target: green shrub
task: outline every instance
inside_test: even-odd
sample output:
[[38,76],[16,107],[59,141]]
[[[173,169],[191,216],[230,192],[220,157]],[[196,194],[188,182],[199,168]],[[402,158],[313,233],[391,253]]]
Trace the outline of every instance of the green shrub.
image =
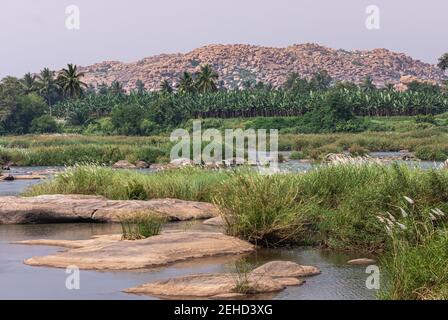
[[45,133],[55,133],[60,131],[57,123],[55,119],[49,115],[43,115],[43,116],[33,119],[31,123],[31,127],[30,132],[40,134]]
[[295,151],[291,153],[290,158],[292,160],[299,160],[304,158],[304,157],[303,153],[298,151]]

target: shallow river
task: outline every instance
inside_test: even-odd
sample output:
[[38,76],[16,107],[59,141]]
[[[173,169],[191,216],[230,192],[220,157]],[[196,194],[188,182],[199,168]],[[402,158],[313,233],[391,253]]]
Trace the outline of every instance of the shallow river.
[[[177,264],[167,267],[150,271],[126,271],[112,272],[80,271],[80,290],[67,290],[65,286],[67,275],[64,269],[41,267],[33,267],[23,264],[23,260],[34,256],[47,255],[62,249],[54,247],[17,245],[10,242],[22,240],[46,238],[57,239],[86,239],[93,235],[119,233],[121,228],[118,224],[87,224],[18,225],[0,225],[0,299],[155,299],[155,297],[141,296],[126,294],[122,290],[148,282],[186,274],[231,271],[235,265],[236,257],[224,257],[205,259]],[[261,249],[247,258],[255,265],[274,260],[285,260],[320,267],[322,275],[307,278],[305,284],[299,287],[291,287],[280,293],[258,298],[287,299],[374,299],[376,291],[366,289],[365,282],[368,276],[365,272],[365,266],[350,266],[345,263],[349,260],[360,256],[303,248],[294,249]],[[199,223],[194,225],[188,224],[170,224],[167,228],[194,229],[211,229]]]

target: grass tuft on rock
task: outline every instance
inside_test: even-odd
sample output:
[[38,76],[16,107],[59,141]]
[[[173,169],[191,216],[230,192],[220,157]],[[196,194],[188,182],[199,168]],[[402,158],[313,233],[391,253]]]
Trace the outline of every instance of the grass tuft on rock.
[[160,234],[163,224],[167,221],[162,217],[158,216],[157,214],[146,212],[140,212],[126,215],[120,218],[123,236],[122,235],[123,240],[136,240],[145,239]]

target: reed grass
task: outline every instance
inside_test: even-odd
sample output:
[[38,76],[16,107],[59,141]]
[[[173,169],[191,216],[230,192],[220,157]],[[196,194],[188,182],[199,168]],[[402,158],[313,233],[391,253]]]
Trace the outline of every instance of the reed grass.
[[126,215],[120,218],[120,223],[122,228],[123,240],[136,240],[143,239],[160,234],[163,225],[167,220],[154,213],[148,212],[140,212]]
[[405,197],[406,203],[405,207],[398,207],[398,212],[389,212],[377,216],[390,236],[392,245],[388,253],[383,257],[382,265],[386,272],[388,281],[385,285],[385,289],[380,292],[380,298],[386,299],[426,300],[431,299],[448,299],[448,252],[447,248],[448,242],[447,215],[441,210],[437,208],[428,211],[419,209],[417,203],[409,197]]
[[377,218],[379,212],[390,212],[404,205],[404,195],[415,199],[419,212],[437,208],[448,212],[448,171],[443,169],[423,170],[402,165],[386,166],[365,161],[360,163],[344,163],[321,166],[306,173],[292,173],[269,176],[257,174],[243,168],[235,171],[219,171],[188,168],[145,174],[124,170],[114,170],[103,166],[80,165],[70,168],[53,179],[32,187],[24,195],[31,196],[45,194],[84,194],[101,195],[111,199],[123,200],[130,199],[176,198],[185,200],[213,202],[217,205],[226,222],[226,229],[228,233],[261,245],[314,244],[337,249],[358,249],[375,252],[385,250],[390,243],[390,239]]

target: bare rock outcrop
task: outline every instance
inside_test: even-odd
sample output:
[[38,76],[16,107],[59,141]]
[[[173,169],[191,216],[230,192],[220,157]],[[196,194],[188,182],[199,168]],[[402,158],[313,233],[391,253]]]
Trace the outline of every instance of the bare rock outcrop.
[[429,79],[421,79],[415,76],[410,75],[406,75],[401,77],[398,83],[394,85],[394,89],[401,92],[406,91],[408,90],[410,85],[415,82],[415,83],[419,83],[432,85],[436,85],[437,81]]
[[141,240],[121,240],[121,235],[115,235],[97,236],[87,240],[34,240],[18,242],[18,244],[29,245],[47,245],[67,247],[68,250],[51,255],[31,258],[24,261],[25,264],[35,266],[44,266],[62,268],[75,264],[79,269],[98,270],[127,270],[159,267],[165,265],[188,260],[216,256],[245,254],[255,250],[253,245],[245,241],[219,233],[205,232],[184,232],[172,231]]
[[146,201],[130,200],[110,200],[100,196],[74,195],[44,195],[33,197],[24,197],[8,196],[0,197],[0,224],[14,224],[37,223],[93,221],[100,222],[119,222],[120,216],[127,215],[134,213],[145,213],[159,215],[165,217],[169,221],[183,221],[195,219],[208,219],[218,216],[218,209],[213,205],[208,203],[188,201],[173,199],[154,199]]
[[227,88],[242,88],[245,81],[261,81],[277,87],[282,86],[288,75],[294,71],[305,77],[311,77],[316,71],[325,70],[336,80],[343,81],[362,82],[367,76],[371,76],[375,84],[380,86],[390,83],[397,84],[402,76],[415,77],[422,80],[432,80],[440,83],[444,76],[442,71],[437,66],[416,60],[404,54],[395,52],[385,49],[376,49],[369,51],[357,51],[337,50],[314,44],[300,44],[283,48],[236,44],[237,45],[208,45],[184,54],[163,54],[146,58],[136,62],[128,63],[113,61],[108,61],[81,68],[86,75],[84,81],[95,86],[105,83],[109,85],[114,81],[120,81],[128,92],[137,88],[137,81],[141,80],[147,90],[158,90],[163,78],[175,85],[183,71],[196,72],[201,64],[211,64],[219,74],[223,86]]

